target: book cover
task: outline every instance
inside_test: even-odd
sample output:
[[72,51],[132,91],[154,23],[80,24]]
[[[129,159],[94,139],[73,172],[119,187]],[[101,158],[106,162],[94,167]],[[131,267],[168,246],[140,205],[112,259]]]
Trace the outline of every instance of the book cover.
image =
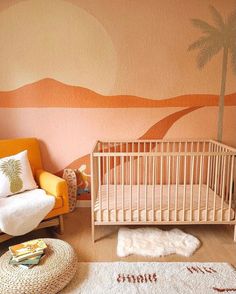
[[9,259],[9,264],[18,265],[20,264],[25,265],[36,265],[40,262],[41,258],[45,255],[44,254],[40,254],[40,255],[32,257],[29,258],[21,261],[16,261],[14,257],[11,257],[10,261]]
[[21,265],[17,265],[17,266],[25,269],[29,269],[33,267],[35,265],[29,265],[19,264]]
[[30,253],[41,251],[46,248],[48,247],[42,239],[36,239],[34,240],[28,241],[26,242],[11,246],[9,248],[10,251],[13,256],[16,257]]
[[13,260],[18,262],[21,261],[25,260],[29,258],[41,255],[44,253],[44,250],[39,250],[41,251],[30,252],[23,255],[18,256],[14,256],[13,259]]

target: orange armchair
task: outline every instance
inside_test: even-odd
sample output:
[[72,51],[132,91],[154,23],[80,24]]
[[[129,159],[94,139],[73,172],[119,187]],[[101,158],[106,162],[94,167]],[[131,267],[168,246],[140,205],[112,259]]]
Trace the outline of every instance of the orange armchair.
[[[44,190],[49,194],[54,196],[56,201],[53,210],[46,216],[44,221],[38,226],[38,228],[54,226],[59,226],[59,232],[62,233],[63,231],[63,219],[62,215],[69,212],[68,190],[66,181],[61,178],[43,170],[43,169],[38,139],[34,138],[21,138],[19,139],[0,140],[0,158],[1,158],[16,154],[24,150],[28,150],[28,155],[32,171],[35,179],[40,188]],[[0,237],[0,241],[4,241],[12,237],[2,233],[1,233]]]

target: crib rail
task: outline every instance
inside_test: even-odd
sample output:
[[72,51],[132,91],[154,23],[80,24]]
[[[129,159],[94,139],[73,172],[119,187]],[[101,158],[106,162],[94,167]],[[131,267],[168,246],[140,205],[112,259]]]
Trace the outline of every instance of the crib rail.
[[140,140],[142,141],[104,142],[98,141],[91,155],[92,177],[92,216],[95,224],[141,224],[203,223],[235,223],[234,176],[235,172],[234,161],[236,154],[236,149],[211,140]]

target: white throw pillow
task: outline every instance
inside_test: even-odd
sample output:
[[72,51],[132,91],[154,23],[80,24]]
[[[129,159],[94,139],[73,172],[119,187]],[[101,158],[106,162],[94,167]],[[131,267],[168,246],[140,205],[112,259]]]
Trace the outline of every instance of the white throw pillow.
[[0,198],[22,192],[27,190],[31,190],[37,188],[37,185],[33,177],[30,165],[27,154],[27,150],[19,153],[15,155],[3,158],[0,159]]

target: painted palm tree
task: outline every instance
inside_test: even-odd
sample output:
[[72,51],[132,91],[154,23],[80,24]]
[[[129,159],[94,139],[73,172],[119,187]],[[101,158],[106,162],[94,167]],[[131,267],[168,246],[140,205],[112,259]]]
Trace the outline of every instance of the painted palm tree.
[[16,193],[20,191],[22,189],[23,185],[22,179],[20,177],[21,172],[22,172],[21,168],[21,164],[20,160],[10,159],[3,161],[0,166],[0,170],[9,180],[10,186],[10,190],[12,193]]
[[218,53],[223,49],[223,56],[221,78],[221,87],[219,101],[218,126],[218,132],[217,137],[219,141],[222,141],[223,124],[224,104],[224,100],[226,85],[226,81],[228,61],[229,54],[231,55],[232,67],[235,74],[236,74],[236,11],[234,11],[225,21],[218,11],[211,5],[210,8],[214,23],[214,25],[211,25],[204,21],[199,19],[192,19],[192,24],[203,32],[203,36],[189,46],[188,50],[198,49],[199,51],[197,58],[197,64],[200,70]]

